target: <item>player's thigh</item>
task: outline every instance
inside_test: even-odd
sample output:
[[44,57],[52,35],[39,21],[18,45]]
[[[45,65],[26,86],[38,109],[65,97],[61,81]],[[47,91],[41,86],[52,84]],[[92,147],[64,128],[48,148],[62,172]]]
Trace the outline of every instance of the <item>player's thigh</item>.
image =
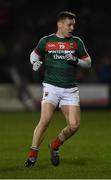
[[79,127],[80,123],[80,106],[78,105],[79,106],[71,105],[63,105],[62,107],[61,105],[61,110],[64,115],[66,119],[68,124],[77,124]]
[[59,102],[59,98],[58,93],[56,89],[53,85],[50,85],[45,83],[43,90],[43,95],[41,104],[42,102],[42,104],[45,103],[49,103],[55,106],[56,108]]
[[71,88],[65,89],[64,93],[62,94],[62,98],[60,100],[59,105],[60,109],[62,105],[63,106],[65,105],[68,106],[66,105],[71,106],[69,105],[74,106],[79,106],[80,104],[79,91],[78,87],[74,87],[76,88]]
[[55,108],[55,106],[54,105],[50,103],[44,102],[43,104],[42,102],[41,109],[41,116],[40,120],[42,121],[49,122],[51,119],[53,115]]

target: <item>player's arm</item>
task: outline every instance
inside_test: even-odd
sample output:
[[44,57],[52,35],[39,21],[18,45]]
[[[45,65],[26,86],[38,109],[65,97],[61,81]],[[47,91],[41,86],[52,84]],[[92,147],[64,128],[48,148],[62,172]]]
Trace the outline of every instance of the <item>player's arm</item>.
[[38,70],[41,66],[43,63],[43,62],[39,60],[41,60],[41,56],[37,53],[36,52],[34,49],[30,55],[30,61],[33,67],[32,69],[35,71],[39,71]]
[[89,55],[87,55],[87,56],[80,59],[80,58],[74,56],[70,53],[65,55],[65,60],[66,58],[67,62],[73,65],[77,65],[84,68],[90,68],[91,66],[91,59]]
[[78,64],[77,65],[82,67],[85,68],[90,68],[91,66],[91,58],[88,53],[82,40],[80,39],[78,39],[78,55],[79,53]]
[[35,71],[39,71],[38,70],[41,66],[43,63],[42,59],[44,58],[44,54],[45,50],[44,49],[45,45],[45,41],[43,37],[42,40],[41,38],[36,48],[31,52],[30,57],[30,61],[33,66],[33,70]]
[[77,65],[84,68],[90,68],[91,66],[91,58],[87,52],[85,48],[84,44],[81,39],[79,39],[78,46],[78,56],[74,56],[70,53],[65,55],[65,59],[70,63],[76,65]]
[[91,66],[91,60],[90,56],[87,56],[87,57],[79,59],[78,57],[78,61],[77,65],[84,68],[90,68]]

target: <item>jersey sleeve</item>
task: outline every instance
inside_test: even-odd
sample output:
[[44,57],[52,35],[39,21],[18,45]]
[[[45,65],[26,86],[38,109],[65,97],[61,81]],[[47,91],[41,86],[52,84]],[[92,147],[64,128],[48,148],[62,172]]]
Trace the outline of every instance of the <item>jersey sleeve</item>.
[[45,52],[45,46],[46,42],[44,38],[41,38],[38,43],[35,49],[34,48],[35,53],[42,57],[43,59]]
[[78,55],[80,59],[82,59],[88,57],[89,55],[82,40],[79,38],[78,41]]

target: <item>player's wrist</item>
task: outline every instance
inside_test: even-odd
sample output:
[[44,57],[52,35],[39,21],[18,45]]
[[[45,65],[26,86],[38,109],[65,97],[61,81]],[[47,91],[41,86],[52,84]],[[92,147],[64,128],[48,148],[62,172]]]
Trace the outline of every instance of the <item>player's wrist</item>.
[[79,58],[74,56],[73,58],[75,58],[73,60],[75,64],[78,64],[79,60]]
[[69,53],[65,55],[65,60],[69,63],[73,65],[79,64],[78,63],[79,59],[75,56],[74,56],[70,53]]

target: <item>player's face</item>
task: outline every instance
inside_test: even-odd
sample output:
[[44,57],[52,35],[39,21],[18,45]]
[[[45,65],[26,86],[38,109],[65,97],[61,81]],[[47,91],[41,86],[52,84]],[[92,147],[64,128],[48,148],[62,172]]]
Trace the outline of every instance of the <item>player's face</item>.
[[65,37],[71,37],[74,30],[75,24],[75,19],[71,19],[67,18],[65,19],[60,21],[58,25],[58,29],[62,36]]

